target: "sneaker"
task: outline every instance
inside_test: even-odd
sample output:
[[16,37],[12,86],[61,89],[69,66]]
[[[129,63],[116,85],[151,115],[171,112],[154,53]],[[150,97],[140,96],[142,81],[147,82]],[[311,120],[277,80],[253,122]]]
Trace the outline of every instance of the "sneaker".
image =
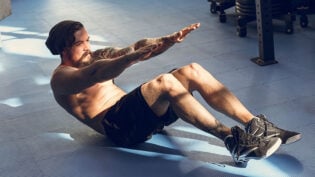
[[254,118],[246,125],[245,130],[248,133],[257,136],[262,136],[262,135],[268,138],[271,137],[277,137],[281,138],[282,142],[282,144],[287,144],[295,142],[301,139],[301,134],[299,133],[286,130],[276,127],[275,125],[267,120],[266,116],[265,116],[261,114],[259,115],[258,115]]
[[226,137],[224,141],[226,148],[229,150],[236,165],[240,167],[246,167],[249,160],[252,159],[256,159],[256,160],[268,157],[272,154],[278,149],[281,144],[281,139],[277,137],[265,138],[267,137],[259,137],[249,134],[245,133],[240,127],[236,126],[235,126],[231,128],[232,135]]

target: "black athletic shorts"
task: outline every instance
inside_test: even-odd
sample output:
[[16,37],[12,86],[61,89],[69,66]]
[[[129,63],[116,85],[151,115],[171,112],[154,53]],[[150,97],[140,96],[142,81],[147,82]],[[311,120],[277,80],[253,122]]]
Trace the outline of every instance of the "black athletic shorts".
[[107,112],[102,122],[107,136],[109,138],[115,143],[120,146],[126,147],[135,145],[143,142],[151,138],[152,135],[158,131],[163,129],[163,127],[168,125],[176,121],[178,117],[173,110],[169,107],[168,111],[162,117],[157,117],[148,105],[142,96],[140,86],[134,90],[123,97]]

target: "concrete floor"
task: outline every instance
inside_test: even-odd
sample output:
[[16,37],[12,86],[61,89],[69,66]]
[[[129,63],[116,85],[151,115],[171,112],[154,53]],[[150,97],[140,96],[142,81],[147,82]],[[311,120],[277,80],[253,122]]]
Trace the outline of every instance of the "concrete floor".
[[[78,0],[45,0],[12,0],[12,15],[1,21],[0,26],[2,40],[0,52],[0,159],[0,177],[50,177],[89,176],[93,177],[104,176],[112,177],[143,176],[195,177],[212,176],[312,176],[315,172],[314,154],[315,114],[315,17],[309,15],[309,28],[301,28],[297,20],[294,24],[295,34],[289,35],[283,32],[284,25],[282,21],[274,21],[274,35],[275,57],[279,64],[261,67],[251,62],[249,58],[258,57],[258,42],[255,22],[249,23],[247,37],[241,38],[236,35],[234,10],[229,8],[227,23],[219,23],[218,16],[209,12],[209,3],[205,0],[170,0],[166,1],[142,0],[125,1],[121,0],[92,0],[88,1]],[[200,22],[202,26],[192,34],[182,43],[175,46],[166,53],[151,60],[135,65],[128,69],[116,80],[117,84],[128,91],[159,74],[192,62],[201,64],[227,86],[254,114],[265,113],[273,122],[281,127],[303,133],[303,139],[296,143],[282,146],[274,155],[264,160],[250,161],[247,168],[238,168],[233,165],[231,157],[221,141],[180,121],[167,128],[164,134],[155,135],[150,141],[133,149],[115,147],[110,141],[77,121],[58,106],[53,98],[49,84],[50,75],[60,61],[58,57],[50,55],[44,44],[48,32],[53,25],[64,19],[71,19],[83,22],[89,31],[94,49],[111,45],[123,47],[145,37],[156,37],[174,32],[191,23]],[[232,126],[238,123],[207,107],[217,118],[227,125]],[[200,96],[196,94],[197,99],[204,103]]]

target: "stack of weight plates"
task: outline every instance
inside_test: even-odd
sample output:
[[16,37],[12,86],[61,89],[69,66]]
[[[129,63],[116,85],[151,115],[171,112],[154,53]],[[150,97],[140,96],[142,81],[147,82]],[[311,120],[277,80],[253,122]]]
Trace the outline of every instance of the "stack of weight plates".
[[[246,16],[255,17],[256,15],[256,13],[255,0],[236,0],[236,7],[235,5],[236,10],[236,14],[239,16]],[[286,14],[288,11],[289,6],[290,8],[290,2],[289,2],[286,0],[271,0],[271,5],[272,15],[274,16],[278,16],[284,14]]]

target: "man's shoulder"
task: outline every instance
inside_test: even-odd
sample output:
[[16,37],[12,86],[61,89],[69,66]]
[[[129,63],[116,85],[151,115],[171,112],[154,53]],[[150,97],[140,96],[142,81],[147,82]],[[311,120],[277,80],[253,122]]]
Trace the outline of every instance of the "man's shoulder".
[[70,66],[64,65],[60,65],[56,67],[53,72],[51,78],[51,83],[55,82],[63,78],[70,73],[72,72],[70,71],[74,71],[78,69],[77,68]]

